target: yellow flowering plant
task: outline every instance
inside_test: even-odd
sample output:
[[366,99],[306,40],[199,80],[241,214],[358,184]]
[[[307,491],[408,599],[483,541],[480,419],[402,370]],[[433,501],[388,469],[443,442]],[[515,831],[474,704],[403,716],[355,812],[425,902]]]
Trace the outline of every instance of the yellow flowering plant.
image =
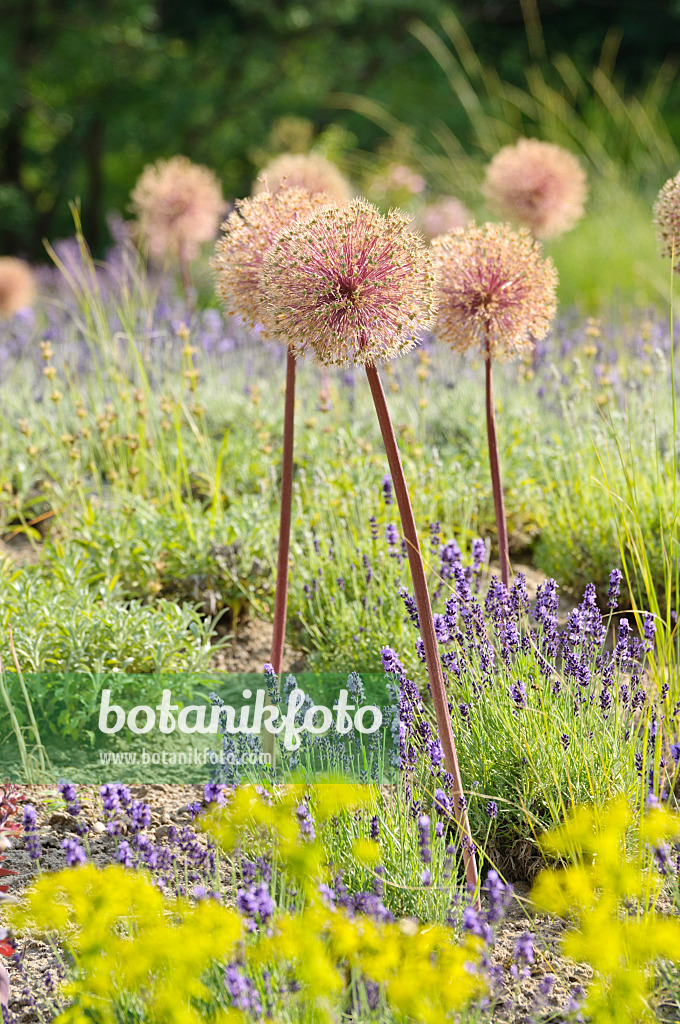
[[[292,785],[272,794],[259,787],[240,787],[203,820],[205,828],[215,837],[228,858],[247,848],[249,856],[264,849],[293,897],[264,924],[248,931],[238,913],[215,900],[167,899],[145,873],[111,865],[101,870],[90,864],[41,877],[12,917],[13,928],[54,934],[61,945],[72,953],[75,964],[62,991],[66,1004],[56,1019],[59,1024],[118,1024],[122,1020],[168,1024],[259,1019],[266,1000],[268,1015],[279,1021],[335,1023],[350,1011],[354,1019],[388,1019],[437,1024],[485,993],[487,987],[480,967],[482,940],[469,934],[460,942],[450,928],[408,919],[386,923],[361,914],[352,916],[322,894],[327,868],[325,846],[314,830],[302,831],[296,813],[303,800],[320,828],[335,818],[375,806],[377,790],[368,786],[328,784],[311,787]],[[231,999],[220,976],[226,963],[237,975],[252,1001]],[[360,852],[368,864],[373,863],[378,845],[366,842]]]
[[[161,1024],[197,1024],[204,1019],[197,1004],[211,995],[203,976],[215,959],[228,958],[241,938],[242,925],[236,912],[213,901],[202,901],[194,905],[185,900],[167,901],[144,873],[126,871],[122,866],[110,865],[101,870],[90,864],[40,877],[24,905],[14,908],[10,922],[15,929],[57,933],[74,958],[75,965],[62,993],[68,1004],[56,1019],[61,1024],[82,1024],[87,1021],[99,1024],[119,1024],[121,1004],[133,1005],[139,1019]],[[241,1015],[227,1009],[218,1011],[213,1021],[241,1020]]]
[[581,807],[561,826],[543,837],[541,844],[547,856],[573,861],[566,867],[541,872],[531,893],[538,908],[573,919],[575,926],[564,941],[563,952],[577,961],[587,961],[596,972],[582,1011],[593,1024],[624,1024],[656,1020],[649,1005],[654,989],[653,963],[658,959],[678,960],[680,953],[680,922],[656,910],[665,879],[655,867],[655,852],[680,835],[680,818],[664,808],[653,807],[638,824],[626,801],[622,799],[605,808]]

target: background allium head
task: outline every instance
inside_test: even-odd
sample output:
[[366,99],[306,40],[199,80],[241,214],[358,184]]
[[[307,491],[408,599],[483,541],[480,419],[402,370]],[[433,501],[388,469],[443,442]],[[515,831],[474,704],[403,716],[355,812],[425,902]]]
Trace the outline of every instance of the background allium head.
[[674,262],[673,270],[680,273],[680,173],[665,183],[658,195],[653,208],[654,222],[657,228],[657,237],[661,255],[672,258]]
[[349,183],[336,166],[322,156],[315,154],[284,154],[272,160],[263,170],[254,185],[253,193],[258,194],[266,190],[275,193],[282,189],[304,189],[313,195],[325,194],[327,201],[342,203],[349,201],[351,194]]
[[495,155],[488,166],[483,191],[490,208],[502,217],[527,226],[536,237],[543,238],[558,236],[573,227],[583,214],[588,190],[585,172],[575,157],[560,146],[533,139],[520,139],[515,146],[506,146]]
[[14,257],[0,257],[0,316],[9,317],[31,304],[35,294],[35,279],[32,271],[27,263]]
[[466,226],[472,219],[471,214],[461,201],[452,196],[442,196],[425,207],[420,213],[417,219],[418,225],[429,240],[438,236]]
[[230,314],[237,314],[252,325],[263,322],[263,297],[260,285],[264,258],[283,230],[294,221],[308,217],[313,211],[329,202],[329,197],[322,194],[314,196],[305,189],[283,189],[273,194],[267,191],[250,198],[237,200],[235,208],[222,226],[222,234],[216,245],[212,266],[216,274],[216,288]]
[[550,259],[543,258],[540,244],[531,237],[526,228],[514,234],[507,225],[487,224],[454,231],[431,242],[435,265],[439,273],[439,315],[434,333],[459,351],[483,345],[487,336],[492,354],[515,355],[545,336],[556,311],[557,273]]
[[224,201],[218,179],[208,167],[194,164],[185,156],[179,155],[145,167],[131,195],[131,208],[137,218],[137,234],[140,240],[147,245],[151,256],[158,260],[169,257],[196,258],[202,243],[213,240],[227,205]]
[[396,210],[383,217],[373,205],[360,198],[343,207],[328,205],[284,231],[266,259],[262,285],[267,298],[270,328],[298,354],[309,348],[321,364],[371,363],[391,358],[411,348],[420,330],[432,326],[435,303],[435,285],[431,258],[420,236],[406,229],[411,218]]

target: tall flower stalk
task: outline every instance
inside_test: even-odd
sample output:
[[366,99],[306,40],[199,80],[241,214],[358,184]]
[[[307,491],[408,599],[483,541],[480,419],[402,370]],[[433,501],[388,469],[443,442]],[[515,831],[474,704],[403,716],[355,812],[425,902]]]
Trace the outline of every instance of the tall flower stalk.
[[507,225],[487,224],[456,230],[431,242],[435,263],[439,272],[439,311],[435,334],[457,351],[480,350],[485,360],[487,437],[502,581],[508,587],[510,579],[509,549],[496,429],[492,371],[492,361],[496,356],[511,358],[531,349],[534,342],[545,337],[555,314],[557,275],[551,260],[543,258],[540,244],[532,239],[526,228],[514,234]]
[[323,366],[355,364],[364,366],[380,426],[397,501],[407,550],[434,708],[462,844],[468,883],[476,890],[478,880],[475,854],[470,830],[424,567],[413,512],[395,435],[376,362],[391,359],[415,345],[418,331],[432,325],[435,306],[435,285],[432,261],[419,236],[407,230],[410,218],[394,210],[384,218],[375,207],[361,199],[341,207],[329,205],[285,230],[266,258],[262,282],[269,309],[269,325],[273,333],[285,340],[296,355],[309,349]]
[[[223,225],[212,264],[216,277],[216,285],[229,313],[237,315],[252,325],[262,323],[264,314],[264,297],[261,286],[263,261],[283,229],[295,221],[310,215],[314,209],[328,201],[327,195],[313,196],[304,189],[283,189],[274,194],[266,191],[251,198],[238,201],[234,210]],[[293,471],[294,425],[296,374],[296,355],[288,347],[284,409],[284,427],[281,484],[281,498],[273,634],[270,660],[276,675],[281,675],[286,627]]]

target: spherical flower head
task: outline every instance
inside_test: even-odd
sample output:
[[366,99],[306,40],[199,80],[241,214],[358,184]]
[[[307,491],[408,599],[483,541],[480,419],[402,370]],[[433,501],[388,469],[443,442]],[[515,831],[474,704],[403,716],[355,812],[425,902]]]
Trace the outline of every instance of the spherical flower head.
[[483,191],[491,209],[504,218],[527,226],[535,237],[546,238],[558,236],[573,227],[583,214],[588,190],[585,172],[575,157],[560,146],[533,139],[520,139],[515,146],[506,146],[495,155],[488,166]]
[[657,228],[657,238],[661,255],[672,259],[674,272],[680,272],[680,172],[674,177],[668,180],[659,192],[653,208],[654,222]]
[[314,196],[305,189],[283,189],[275,194],[267,191],[247,199],[237,200],[234,210],[222,226],[222,234],[217,243],[212,263],[216,276],[216,287],[229,313],[238,315],[253,326],[263,321],[263,300],[261,285],[264,258],[282,233],[291,223],[308,217],[315,209],[327,204],[331,200],[325,195]]
[[261,287],[267,297],[270,330],[285,341],[298,356],[309,348],[322,365],[368,364],[393,358],[415,345],[419,331],[432,326],[435,307],[435,285],[432,260],[420,236],[406,229],[411,219],[400,211],[391,211],[384,217],[373,205],[359,198],[344,206],[327,205],[284,231],[266,258]]
[[479,227],[474,225],[435,239],[431,245],[439,278],[439,316],[434,333],[460,352],[475,347],[484,348],[487,341],[492,355],[511,357],[529,349],[534,341],[545,337],[556,311],[557,274],[551,260],[542,256],[541,244],[532,239],[526,228],[514,234],[508,226],[488,223]]
[[315,196],[325,194],[327,201],[342,203],[349,201],[351,194],[350,185],[337,167],[321,155],[315,154],[299,154],[285,153],[272,160],[262,171],[253,188],[253,195],[266,191],[276,193],[283,189],[303,189]]
[[31,305],[34,298],[36,288],[34,275],[28,264],[22,260],[12,257],[0,257],[0,316],[8,318],[23,309]]
[[440,235],[448,233],[458,228],[465,227],[472,219],[470,213],[461,201],[452,196],[442,196],[425,207],[418,216],[418,224],[427,238],[432,239]]
[[195,258],[199,254],[200,245],[214,238],[226,207],[218,179],[208,167],[194,164],[185,156],[179,155],[145,167],[131,195],[131,207],[137,218],[137,235],[148,247],[150,255],[157,260],[180,256],[187,259]]

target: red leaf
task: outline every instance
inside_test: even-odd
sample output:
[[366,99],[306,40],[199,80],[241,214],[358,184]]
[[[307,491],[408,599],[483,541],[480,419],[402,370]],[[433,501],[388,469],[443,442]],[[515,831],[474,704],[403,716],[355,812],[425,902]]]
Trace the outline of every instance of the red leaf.
[[4,868],[0,868],[0,877],[7,876],[13,876],[18,874],[18,872],[14,870]]
[[7,939],[2,939],[0,942],[0,955],[4,956],[9,957],[13,956],[15,952],[15,946],[13,942]]
[[9,975],[4,965],[0,964],[0,1005],[4,1006],[8,1006],[9,1000],[10,984]]

